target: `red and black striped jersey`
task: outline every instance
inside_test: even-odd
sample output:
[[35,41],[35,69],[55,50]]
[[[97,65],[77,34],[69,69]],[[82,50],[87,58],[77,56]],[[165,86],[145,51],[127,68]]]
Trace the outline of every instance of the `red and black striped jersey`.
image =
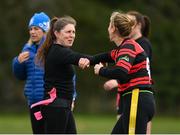
[[126,90],[130,90],[136,88],[140,88],[142,89],[147,88],[151,88],[151,79],[149,66],[149,62],[148,58],[145,53],[141,46],[138,43],[131,39],[127,39],[123,41],[123,42],[119,47],[115,49],[110,52],[111,57],[115,62],[115,66],[119,68],[127,74],[127,75],[126,79],[118,79],[118,84],[119,82],[118,89],[121,92]]

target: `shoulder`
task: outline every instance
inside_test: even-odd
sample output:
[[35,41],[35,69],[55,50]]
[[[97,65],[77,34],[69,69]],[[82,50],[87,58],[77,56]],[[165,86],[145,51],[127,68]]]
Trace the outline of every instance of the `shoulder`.
[[55,55],[59,55],[64,56],[68,54],[73,52],[70,48],[64,47],[60,45],[56,44],[53,44],[50,50],[50,52],[54,54]]
[[131,39],[127,39],[127,41],[126,39],[122,45],[122,48],[130,49],[134,51],[136,50],[136,46],[138,45],[137,41],[136,43],[135,40]]
[[65,51],[65,52],[68,51],[73,51],[69,48],[65,47],[61,45],[55,44],[52,45],[53,50],[62,51],[62,52]]
[[143,49],[139,44],[139,43],[132,39],[128,39],[123,43],[123,47],[131,50],[137,53],[138,54],[144,51]]
[[24,44],[22,51],[26,51],[31,49],[32,47],[32,45],[28,43]]
[[139,38],[135,41],[138,43],[143,46],[144,45],[150,46],[151,47],[152,46],[151,43],[148,38],[144,37],[140,37],[142,38]]

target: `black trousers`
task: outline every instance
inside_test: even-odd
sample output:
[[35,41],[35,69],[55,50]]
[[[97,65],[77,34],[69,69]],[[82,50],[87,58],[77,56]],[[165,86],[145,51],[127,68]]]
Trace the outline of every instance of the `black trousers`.
[[48,134],[75,134],[77,133],[76,128],[75,121],[72,112],[70,108],[60,107],[51,106],[47,105],[49,106],[43,106],[42,112],[45,122],[45,133]]
[[33,134],[44,134],[45,133],[44,130],[45,132],[44,123],[44,119],[38,120],[37,121],[34,115],[34,113],[41,110],[41,106],[36,106],[38,107],[35,107],[31,109],[29,109],[30,113],[31,124],[32,128]]
[[[135,132],[137,134],[146,134],[147,124],[153,118],[155,111],[155,102],[154,97],[152,93],[141,93],[140,91],[139,96],[137,111],[136,123]],[[129,124],[130,107],[131,105],[131,95],[133,94],[128,94],[124,96],[125,97],[121,96],[121,100],[123,100],[123,107],[122,114],[120,118],[117,122],[112,131],[112,134],[128,134]]]

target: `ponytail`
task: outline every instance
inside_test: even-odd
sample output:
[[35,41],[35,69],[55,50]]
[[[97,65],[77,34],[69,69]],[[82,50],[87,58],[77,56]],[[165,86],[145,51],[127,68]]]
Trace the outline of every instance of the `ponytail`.
[[39,66],[44,66],[45,62],[45,58],[47,55],[49,49],[52,45],[53,43],[56,39],[55,35],[54,34],[54,25],[58,19],[57,17],[53,17],[55,18],[51,19],[50,26],[50,28],[46,36],[46,39],[42,46],[38,49],[37,55],[35,60],[36,64],[41,65]]
[[150,21],[149,17],[142,14],[136,11],[130,11],[126,13],[133,16],[135,16],[136,20],[136,22],[141,24],[141,33],[144,37],[148,38],[150,31]]
[[143,16],[144,22],[144,27],[142,27],[141,32],[142,30],[142,34],[144,37],[148,37],[150,33],[150,25],[151,23],[149,17],[145,16]]

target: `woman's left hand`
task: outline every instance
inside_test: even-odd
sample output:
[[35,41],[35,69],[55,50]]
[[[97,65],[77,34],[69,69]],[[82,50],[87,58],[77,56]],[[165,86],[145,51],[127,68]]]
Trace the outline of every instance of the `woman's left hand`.
[[99,71],[101,67],[102,69],[103,65],[102,63],[98,63],[100,64],[96,64],[94,67],[94,73],[97,75],[99,75]]

